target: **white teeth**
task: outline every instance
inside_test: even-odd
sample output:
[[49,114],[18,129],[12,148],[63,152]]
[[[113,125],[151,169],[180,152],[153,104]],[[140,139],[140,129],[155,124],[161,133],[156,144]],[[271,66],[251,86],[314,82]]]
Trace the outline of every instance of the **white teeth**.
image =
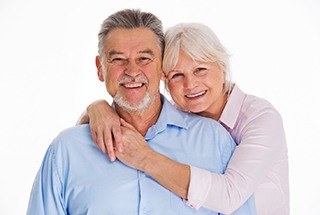
[[140,83],[133,83],[129,84],[123,84],[124,87],[129,88],[137,88],[142,86],[144,84]]
[[187,98],[192,98],[200,96],[205,94],[206,91],[204,91],[194,94],[190,95],[186,95]]

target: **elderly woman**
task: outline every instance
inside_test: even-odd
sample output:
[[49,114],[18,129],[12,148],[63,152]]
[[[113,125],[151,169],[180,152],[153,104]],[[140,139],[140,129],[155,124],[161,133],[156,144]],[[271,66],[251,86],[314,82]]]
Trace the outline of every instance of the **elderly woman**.
[[[152,176],[161,184],[185,199],[187,203],[196,208],[202,207],[225,213],[231,213],[241,206],[253,193],[258,215],[289,214],[289,194],[287,146],[281,117],[277,111],[268,101],[242,92],[237,85],[231,82],[229,78],[229,55],[212,30],[205,25],[193,23],[175,25],[166,31],[165,38],[166,44],[163,60],[163,70],[167,76],[166,85],[177,108],[219,121],[229,132],[238,145],[232,157],[224,174],[212,173],[206,170],[178,163],[169,159],[164,162],[155,162],[147,165],[158,173]],[[119,119],[107,102],[99,100],[90,105],[85,113],[78,122],[83,123],[90,122],[92,134],[96,144],[114,160],[118,155],[126,164],[138,169],[143,169],[132,160],[144,153],[120,153],[121,149],[126,148],[132,150],[134,141],[128,146],[129,140],[122,140],[120,126],[131,126]],[[167,168],[157,168],[163,165]],[[176,140],[167,140],[171,143]],[[112,136],[115,147],[113,147]]]

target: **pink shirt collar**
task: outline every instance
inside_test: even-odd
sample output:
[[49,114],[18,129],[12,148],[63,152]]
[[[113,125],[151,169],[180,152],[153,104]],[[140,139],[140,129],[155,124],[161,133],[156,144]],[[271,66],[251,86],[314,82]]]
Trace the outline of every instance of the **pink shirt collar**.
[[225,126],[227,130],[231,130],[234,128],[241,111],[241,108],[243,104],[243,102],[246,96],[246,95],[242,90],[241,92],[240,88],[235,84],[234,83],[232,91],[228,99],[228,101],[223,111],[219,120],[220,123]]

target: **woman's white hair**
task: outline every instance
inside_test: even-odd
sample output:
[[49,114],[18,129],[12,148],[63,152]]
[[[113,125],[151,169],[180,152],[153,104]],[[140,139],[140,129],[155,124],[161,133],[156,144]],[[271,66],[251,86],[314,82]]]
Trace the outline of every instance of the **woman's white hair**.
[[[221,68],[225,75],[226,80],[224,88],[225,92],[229,94],[231,89],[230,72],[230,65],[229,60],[230,56],[214,32],[208,27],[202,24],[196,23],[181,23],[167,29],[165,33],[165,46],[163,58],[163,70],[166,74],[173,69],[176,65],[178,61],[179,57],[179,52],[182,51],[189,55],[193,60],[203,62],[218,62]],[[166,82],[166,88],[167,86],[167,80]]]

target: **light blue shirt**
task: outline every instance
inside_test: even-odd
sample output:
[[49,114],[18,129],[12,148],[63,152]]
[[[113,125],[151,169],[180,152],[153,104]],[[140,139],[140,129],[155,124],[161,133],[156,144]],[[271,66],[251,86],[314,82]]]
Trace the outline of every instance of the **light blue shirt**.
[[[88,124],[67,129],[58,135],[48,149],[33,186],[27,214],[34,215],[42,214],[51,215],[75,214],[110,215],[131,215],[144,214],[159,215],[220,214],[203,208],[197,210],[186,205],[182,199],[174,193],[166,189],[145,173],[129,167],[118,161],[110,162],[108,158],[93,142]],[[149,128],[145,138],[151,148],[179,162],[206,169],[213,172],[223,173],[236,145],[229,134],[220,124],[213,120],[182,112],[175,109],[163,96],[163,107],[159,118],[156,124]],[[234,214],[241,215],[255,214],[255,209],[251,198]]]

